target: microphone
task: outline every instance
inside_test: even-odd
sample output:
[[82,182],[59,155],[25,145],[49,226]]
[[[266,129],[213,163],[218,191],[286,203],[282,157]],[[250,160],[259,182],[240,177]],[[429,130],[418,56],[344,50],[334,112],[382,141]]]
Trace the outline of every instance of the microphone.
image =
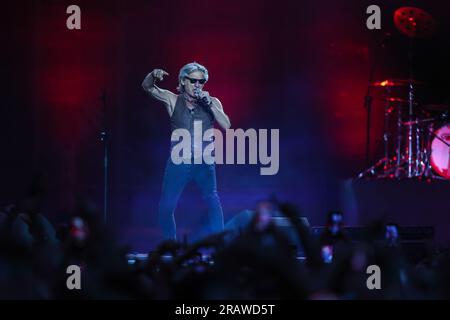
[[209,100],[207,96],[200,97],[200,90],[198,89],[194,89],[194,93],[197,100],[202,104],[206,106],[210,106],[211,102],[212,102],[210,98]]
[[201,99],[200,98],[200,92],[198,88],[195,88],[194,90],[194,94],[197,100]]

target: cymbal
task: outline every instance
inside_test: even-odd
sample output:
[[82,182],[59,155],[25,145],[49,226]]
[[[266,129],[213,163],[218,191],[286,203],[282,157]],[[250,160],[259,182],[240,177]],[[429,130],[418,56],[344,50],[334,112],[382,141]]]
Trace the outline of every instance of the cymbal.
[[424,123],[429,122],[435,121],[438,119],[434,118],[429,118],[425,119],[419,119],[411,121],[401,123],[404,125],[408,125]]
[[410,102],[406,99],[397,98],[393,97],[390,97],[386,99],[386,101],[391,102],[407,103],[408,103]]
[[411,38],[422,37],[426,37],[432,35],[434,32],[436,27],[436,23],[431,15],[422,9],[415,7],[401,7],[395,11],[394,16],[394,21],[395,25],[400,32],[407,36]]
[[425,83],[423,81],[419,81],[412,79],[389,79],[385,80],[376,82],[373,82],[369,85],[379,87],[384,87],[403,86],[407,86],[411,83],[414,85],[421,85]]
[[[389,102],[396,103],[409,104],[409,100],[407,99],[400,98],[396,97],[382,97],[378,98],[375,98],[379,101]],[[416,106],[420,104],[419,103],[415,101],[412,103]]]

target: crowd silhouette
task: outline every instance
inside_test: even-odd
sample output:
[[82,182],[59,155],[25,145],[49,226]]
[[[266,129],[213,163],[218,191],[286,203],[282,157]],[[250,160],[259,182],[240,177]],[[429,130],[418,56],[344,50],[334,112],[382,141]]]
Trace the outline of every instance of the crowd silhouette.
[[[379,221],[368,227],[363,239],[354,242],[344,229],[344,212],[330,211],[327,217],[327,224],[319,236],[313,234],[296,207],[288,203],[256,204],[250,221],[237,230],[229,230],[208,236],[193,244],[166,240],[148,253],[148,259],[136,260],[131,265],[127,258],[128,248],[118,245],[117,239],[104,227],[99,216],[81,201],[65,225],[53,226],[41,211],[45,188],[37,179],[25,197],[16,203],[5,205],[0,211],[0,299],[151,299],[160,300],[183,299],[205,300],[238,299],[303,299],[314,300],[331,299],[342,300],[365,299],[450,299],[450,256],[445,248],[430,246],[428,252],[419,258],[411,259],[403,248],[398,225]],[[382,271],[381,290],[369,290],[366,283],[368,276],[366,270],[369,265],[378,265]],[[69,290],[66,285],[67,276],[66,269],[70,265],[80,266],[82,290]],[[276,213],[288,219],[301,248],[292,244],[292,240],[271,219],[276,207]],[[298,259],[300,250],[305,259]]]

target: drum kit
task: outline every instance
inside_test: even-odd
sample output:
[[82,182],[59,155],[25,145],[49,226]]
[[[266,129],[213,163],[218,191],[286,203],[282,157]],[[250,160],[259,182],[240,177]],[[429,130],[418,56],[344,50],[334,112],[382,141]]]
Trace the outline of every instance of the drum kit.
[[389,79],[369,83],[370,88],[383,89],[384,112],[383,145],[384,156],[369,168],[359,174],[358,178],[392,178],[396,179],[409,178],[444,179],[450,181],[450,121],[449,117],[450,109],[449,105],[435,104],[420,104],[416,98],[416,90],[426,85],[426,84],[413,78],[412,65],[412,41],[417,38],[430,36],[435,31],[435,21],[428,13],[421,9],[413,7],[403,7],[396,10],[394,14],[394,24],[400,32],[410,38],[409,58],[409,79]]

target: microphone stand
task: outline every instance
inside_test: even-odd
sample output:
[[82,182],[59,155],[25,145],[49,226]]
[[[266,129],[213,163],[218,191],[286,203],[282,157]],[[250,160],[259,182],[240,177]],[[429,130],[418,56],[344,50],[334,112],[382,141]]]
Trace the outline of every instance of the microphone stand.
[[108,171],[109,164],[108,151],[108,137],[109,139],[108,131],[106,123],[107,123],[106,118],[106,93],[105,89],[102,89],[101,99],[103,107],[103,127],[100,133],[100,139],[103,144],[103,221],[106,226],[108,214],[108,200],[109,196],[108,191]]
[[371,117],[372,101],[373,99],[371,95],[371,87],[370,83],[371,83],[373,79],[373,74],[374,68],[372,65],[370,72],[369,80],[369,84],[367,88],[366,94],[364,98],[364,106],[366,110],[366,147],[365,145],[366,150],[365,155],[366,165],[368,166],[370,163],[370,143],[371,121]]
[[[366,110],[366,134],[365,153],[365,157],[366,167],[370,166],[370,144],[371,122],[371,117],[372,101],[373,99],[371,93],[372,89],[370,84],[373,82],[373,78],[375,67],[375,59],[372,59],[372,62],[370,66],[368,84],[366,92],[364,99],[364,103],[363,106]],[[370,168],[359,173],[358,176],[360,178],[364,177],[368,172],[373,172],[374,166]]]

